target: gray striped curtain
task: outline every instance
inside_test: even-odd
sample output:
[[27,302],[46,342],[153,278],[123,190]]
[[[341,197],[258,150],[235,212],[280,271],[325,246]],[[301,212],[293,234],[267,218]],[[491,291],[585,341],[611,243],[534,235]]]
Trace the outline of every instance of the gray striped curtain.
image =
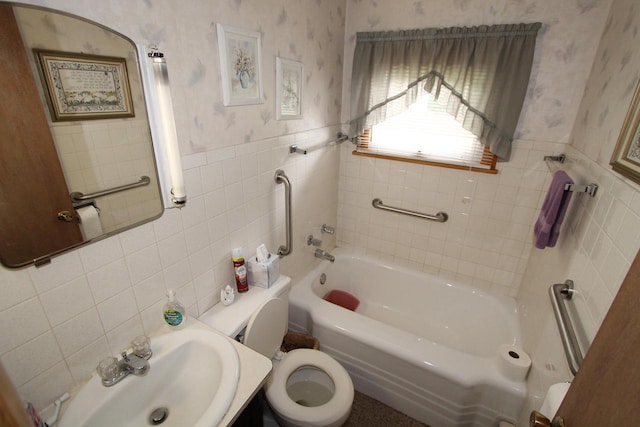
[[419,89],[423,89],[433,94],[437,99],[444,85],[449,93],[446,110],[460,120],[464,128],[472,132],[495,154],[502,160],[509,160],[513,137],[526,93],[533,60],[536,36],[541,23],[505,25],[358,33],[353,64],[351,88],[351,135],[358,135],[372,126],[406,110],[417,98]]

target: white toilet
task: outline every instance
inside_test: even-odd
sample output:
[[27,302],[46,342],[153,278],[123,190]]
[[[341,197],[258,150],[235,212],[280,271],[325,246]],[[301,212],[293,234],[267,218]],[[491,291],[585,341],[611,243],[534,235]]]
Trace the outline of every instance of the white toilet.
[[334,359],[321,351],[310,349],[296,349],[284,354],[278,350],[288,328],[288,309],[286,300],[275,297],[266,301],[253,313],[247,325],[244,336],[243,344],[273,360],[273,372],[264,387],[267,399],[274,414],[281,426],[341,426],[349,416],[354,396],[354,387],[347,371]]

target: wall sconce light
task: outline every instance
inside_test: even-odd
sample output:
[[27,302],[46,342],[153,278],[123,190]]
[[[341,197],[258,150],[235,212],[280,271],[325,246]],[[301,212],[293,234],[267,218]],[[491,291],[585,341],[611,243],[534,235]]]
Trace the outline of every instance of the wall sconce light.
[[141,66],[142,78],[145,90],[144,94],[149,117],[153,143],[159,175],[163,203],[165,208],[182,207],[186,204],[186,194],[174,118],[167,67],[164,55],[156,49],[138,45],[138,53]]

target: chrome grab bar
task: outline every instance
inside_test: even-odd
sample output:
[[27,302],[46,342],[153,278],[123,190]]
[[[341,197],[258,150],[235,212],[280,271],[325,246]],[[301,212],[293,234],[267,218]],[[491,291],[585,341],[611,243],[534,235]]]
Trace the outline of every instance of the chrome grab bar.
[[441,211],[436,213],[436,215],[432,215],[423,213],[416,211],[404,209],[388,206],[383,204],[382,200],[378,198],[374,198],[372,201],[372,206],[375,208],[389,211],[417,217],[438,222],[446,222],[448,219],[448,215],[444,212]]
[[575,376],[583,360],[583,356],[577,338],[573,325],[566,306],[566,301],[571,299],[574,292],[574,285],[573,281],[568,279],[564,283],[551,285],[549,289],[549,294],[565,353],[571,371]]
[[150,178],[147,176],[141,176],[138,182],[123,185],[100,191],[94,192],[95,193],[84,194],[81,192],[74,192],[70,193],[70,195],[72,202],[76,203],[108,195],[127,190],[139,187],[148,185],[150,182]]
[[279,247],[278,254],[282,257],[290,254],[292,250],[292,220],[291,209],[292,211],[291,202],[291,185],[290,181],[283,170],[278,169],[275,174],[274,178],[276,183],[283,183],[285,192],[285,211],[286,233],[286,244]]

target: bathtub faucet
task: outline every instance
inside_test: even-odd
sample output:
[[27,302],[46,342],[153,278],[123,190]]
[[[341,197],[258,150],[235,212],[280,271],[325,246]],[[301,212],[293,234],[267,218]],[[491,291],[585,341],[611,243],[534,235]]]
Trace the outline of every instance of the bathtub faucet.
[[335,262],[335,257],[328,252],[319,248],[315,250],[315,257],[328,260],[331,262]]

